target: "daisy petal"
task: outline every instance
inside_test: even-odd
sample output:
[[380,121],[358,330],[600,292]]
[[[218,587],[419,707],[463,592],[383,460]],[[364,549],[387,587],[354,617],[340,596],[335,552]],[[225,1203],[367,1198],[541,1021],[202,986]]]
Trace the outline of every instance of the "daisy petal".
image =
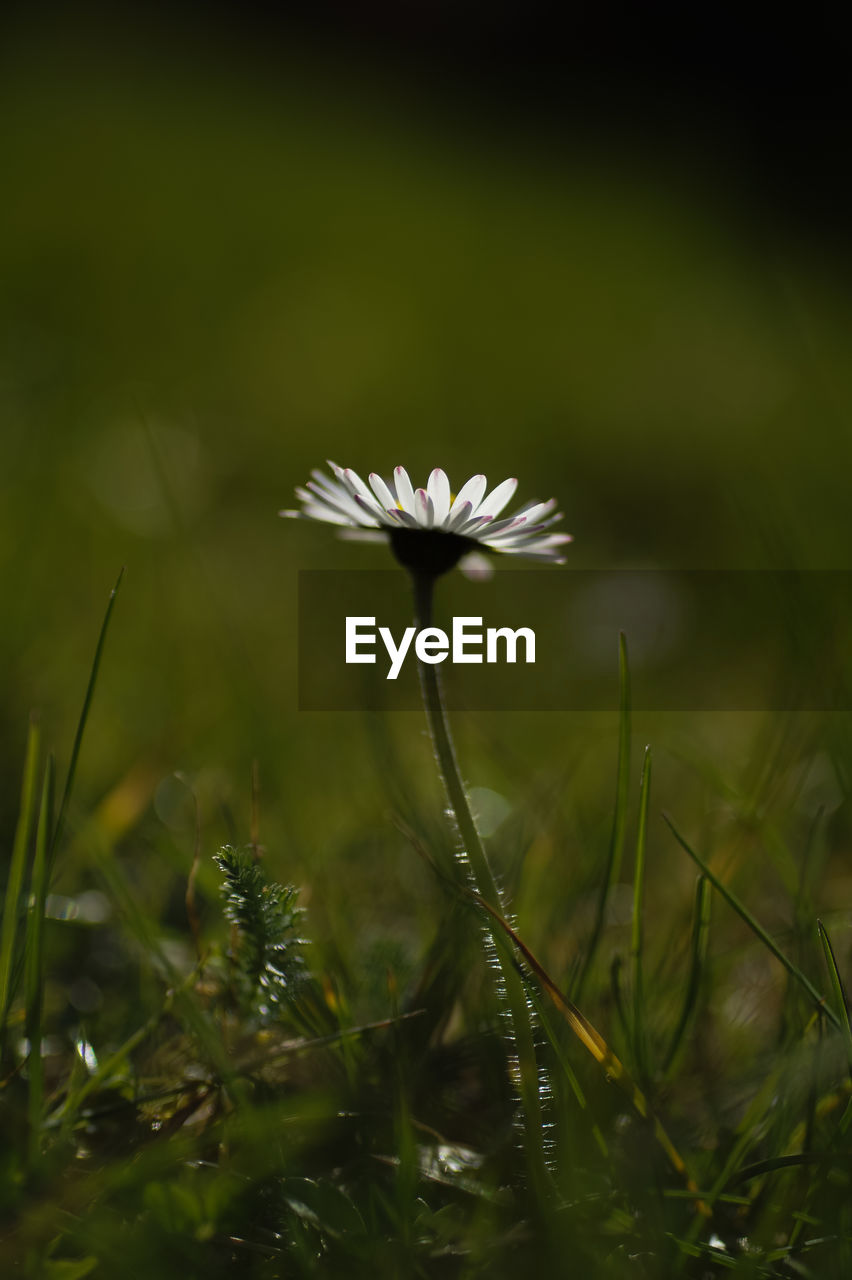
[[541,507],[546,509],[537,514],[544,515],[548,510],[552,510],[556,504],[556,499],[551,499],[546,502],[542,503],[537,500],[530,501],[517,509],[515,515],[524,515],[529,518],[531,512],[533,512],[536,508]]
[[313,503],[305,505],[301,514],[306,518],[341,526],[353,527],[354,523],[352,520],[329,507]]
[[386,513],[393,521],[401,526],[412,529],[420,529],[421,526],[415,517],[408,512],[397,508],[392,508]]
[[373,526],[377,525],[390,526],[394,523],[384,510],[377,509],[359,494],[356,497],[356,502],[361,510],[359,522],[362,526],[365,525]]
[[492,562],[484,555],[475,551],[462,557],[457,566],[464,576],[473,581],[488,581],[494,576],[494,568]]
[[444,525],[444,529],[448,532],[455,532],[463,525],[468,522],[471,516],[472,506],[469,501],[465,501],[460,505],[454,504],[449,516]]
[[487,485],[486,475],[478,474],[470,478],[462,487],[455,499],[451,508],[451,513],[455,513],[463,503],[469,502],[474,511],[484,495]]
[[347,503],[351,503],[352,496],[349,490],[344,484],[330,478],[316,469],[311,472],[313,479],[307,482],[307,488],[322,496],[323,500],[330,500]]
[[425,528],[432,528],[434,521],[434,507],[431,500],[426,491],[422,489],[417,489],[415,495],[415,515],[419,524]]
[[508,549],[502,554],[516,555],[529,560],[554,564],[562,564],[566,563],[565,559],[555,550],[550,552],[542,552],[530,551],[523,549]]
[[477,514],[465,523],[453,531],[461,536],[467,536],[475,538],[479,535],[477,531],[487,528],[493,518],[489,516],[482,517]]
[[362,499],[366,503],[367,509],[375,513],[381,509],[373,494],[368,487],[356,472],[350,468],[346,468],[343,473],[344,481],[355,499]]
[[489,515],[494,516],[498,515],[508,503],[516,490],[518,482],[516,478],[510,478],[498,485],[485,499],[477,510],[477,514],[481,516]]
[[415,499],[413,487],[405,468],[398,466],[394,472],[394,476],[397,499],[397,504],[411,515],[415,515]]
[[494,539],[494,546],[499,549],[506,545],[520,548],[527,547],[555,546],[562,545],[573,540],[571,535],[565,534],[547,534],[539,535],[534,533],[529,535],[522,530],[516,535],[509,533]]
[[345,516],[353,523],[361,523],[363,519],[363,514],[348,492],[341,489],[334,491],[325,490],[313,481],[308,481],[307,488],[311,492],[307,499],[301,500],[328,506]]
[[339,532],[338,537],[346,541],[376,544],[387,542],[387,535],[384,531],[361,529],[353,529],[343,529]]
[[316,468],[311,470],[311,476],[318,484],[329,492],[346,492],[345,486],[336,480],[332,479],[319,469]]
[[369,481],[374,493],[380,504],[386,510],[396,507],[396,500],[388,487],[382,478],[376,473],[370,473],[369,477]]
[[504,539],[516,542],[540,541],[544,537],[559,540],[557,541],[571,540],[571,535],[561,534],[551,534],[547,532],[553,524],[553,520],[547,520],[531,526],[524,526],[516,530],[511,530],[504,534],[498,536],[494,541],[499,542]]
[[504,528],[494,537],[489,529],[486,535],[487,540],[494,545],[498,546],[507,543],[517,544],[522,543],[528,543],[534,540],[538,541],[545,528],[543,524],[528,526],[524,524],[521,526]]
[[555,504],[555,500],[548,500],[550,501],[532,504],[527,507],[516,512],[515,514],[524,517],[529,525],[533,525],[550,512]]
[[450,485],[447,475],[442,469],[436,468],[431,472],[427,484],[427,493],[433,503],[434,511],[434,523],[438,526],[443,526],[450,511]]
[[516,516],[489,524],[486,536],[489,538],[502,534],[506,534],[511,530],[525,526],[526,521],[526,517],[522,516]]
[[535,547],[555,547],[568,544],[574,540],[572,534],[554,534],[535,540]]

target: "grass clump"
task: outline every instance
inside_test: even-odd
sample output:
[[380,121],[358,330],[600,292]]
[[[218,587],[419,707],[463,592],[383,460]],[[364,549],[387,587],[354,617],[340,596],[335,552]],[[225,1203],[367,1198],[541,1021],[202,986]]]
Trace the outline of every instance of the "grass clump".
[[[812,869],[782,879],[787,926],[779,925],[779,891],[758,898],[737,841],[766,845],[789,874],[783,833],[770,811],[732,814],[694,843],[655,824],[649,751],[645,755],[633,814],[626,648],[621,644],[622,687],[615,822],[601,822],[597,856],[558,905],[575,946],[566,960],[527,908],[518,920],[459,876],[446,837],[415,798],[388,826],[403,864],[428,868],[430,926],[419,956],[389,935],[361,941],[360,900],[341,893],[351,933],[316,937],[321,903],[270,874],[283,860],[261,853],[253,820],[250,845],[223,842],[179,872],[152,857],[152,818],[142,804],[119,832],[108,805],[81,817],[64,788],[58,841],[52,758],[41,766],[38,728],[30,731],[0,934],[0,1256],[4,1273],[67,1280],[85,1276],[176,1277],[514,1277],[523,1269],[596,1278],[846,1277],[852,1268],[850,1026],[845,992],[842,911],[816,925]],[[547,1160],[544,1177],[531,1178],[512,1055],[483,942],[485,928],[499,939],[530,1012]],[[700,870],[682,905],[660,907],[658,864],[665,857],[668,877],[679,845]],[[632,823],[636,827],[632,886],[619,881]],[[383,973],[363,976],[366,955],[383,956]],[[546,877],[538,901],[544,921],[554,887]],[[619,888],[631,905],[628,921],[618,923]],[[95,973],[104,999],[84,1006]],[[97,919],[82,909],[99,894]]]

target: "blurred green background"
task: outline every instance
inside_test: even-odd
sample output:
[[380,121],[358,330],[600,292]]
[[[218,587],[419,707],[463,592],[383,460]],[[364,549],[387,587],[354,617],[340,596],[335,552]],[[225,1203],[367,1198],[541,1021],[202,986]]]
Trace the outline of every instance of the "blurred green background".
[[[375,913],[383,936],[428,938],[439,896],[387,816],[404,789],[438,824],[439,798],[420,716],[299,715],[295,695],[295,574],[300,567],[375,567],[378,551],[341,544],[322,528],[280,522],[275,513],[326,456],[365,473],[403,463],[417,478],[442,465],[456,482],[475,472],[520,476],[522,498],[557,496],[575,537],[569,567],[848,567],[852,305],[843,279],[849,244],[772,202],[735,146],[675,128],[681,106],[672,99],[659,132],[631,129],[629,93],[608,118],[523,110],[510,93],[484,103],[442,76],[407,78],[405,66],[283,27],[268,45],[217,25],[218,10],[172,26],[65,17],[21,19],[4,41],[0,118],[4,193],[0,210],[0,681],[3,837],[11,833],[28,711],[36,707],[65,767],[102,612],[120,565],[127,567],[80,767],[76,815],[118,791],[143,827],[125,853],[174,877],[177,921],[193,826],[175,771],[184,773],[201,800],[205,855],[225,838],[248,839],[251,762],[259,761],[262,835],[275,874],[306,884],[312,931],[327,940],[368,932]],[[588,892],[610,823],[617,719],[613,716],[499,715],[463,718],[458,726],[466,775],[516,814],[505,862],[531,849],[525,902],[546,891],[526,922],[565,958],[552,879],[557,861],[564,894]],[[677,799],[704,819],[717,802],[716,773],[759,789],[776,729],[750,717],[667,717],[637,726],[661,743],[660,804]],[[796,727],[788,758],[822,761],[811,728]],[[834,811],[843,798],[830,767],[815,771]],[[85,849],[63,871],[71,889],[85,882]]]

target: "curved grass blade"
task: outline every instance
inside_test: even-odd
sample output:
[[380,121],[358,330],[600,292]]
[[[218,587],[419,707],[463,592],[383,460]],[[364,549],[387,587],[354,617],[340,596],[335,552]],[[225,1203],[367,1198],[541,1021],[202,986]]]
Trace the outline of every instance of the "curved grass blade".
[[852,1162],[852,1153],[835,1151],[819,1152],[804,1151],[799,1153],[768,1158],[743,1167],[730,1178],[728,1185],[732,1186],[763,1176],[768,1173],[793,1167],[810,1166],[833,1167],[848,1167]]
[[620,872],[623,854],[628,798],[631,740],[631,701],[629,668],[625,633],[619,632],[619,737],[616,796],[611,837],[606,868],[591,936],[575,990],[579,998],[595,957],[601,939],[608,900],[613,886],[617,882]]
[[632,1028],[633,1036],[633,1047],[637,1071],[644,1080],[647,1076],[648,1060],[643,979],[643,952],[644,890],[648,816],[651,779],[651,756],[650,747],[646,746],[641,777],[638,828],[634,875],[634,886],[631,937],[631,953],[633,1004]]
[[[55,1124],[73,1119],[87,1097],[115,1076],[138,1046],[144,1042],[157,1028],[164,1018],[171,1013],[175,999],[175,989],[169,989],[161,1007],[142,1026],[138,1028],[107,1058],[103,1060],[92,1074],[83,1079],[80,1085],[73,1089],[69,1087],[64,1101],[49,1117],[48,1124]],[[189,990],[198,979],[200,966],[190,971],[181,984],[182,989]]]
[[621,1062],[609,1047],[603,1037],[573,1002],[565,996],[529,948],[499,912],[474,891],[470,890],[471,897],[493,918],[520,953],[541,984],[550,999],[563,1016],[576,1036],[607,1074],[625,1093],[640,1116],[651,1123],[655,1137],[676,1172],[683,1180],[688,1190],[695,1192],[698,1211],[707,1214],[707,1208],[699,1201],[697,1185],[691,1177],[685,1163],[643,1094]]
[[44,993],[44,918],[47,887],[50,838],[53,827],[55,765],[52,753],[47,757],[31,880],[31,896],[25,945],[26,1033],[29,1044],[28,1071],[29,1084],[28,1099],[29,1152],[31,1166],[38,1160],[44,1096],[43,1060],[41,1055]]
[[69,801],[72,793],[82,741],[96,685],[107,633],[116,597],[122,581],[124,570],[123,565],[111,592],[99,634],[82,708],[75,734],[67,775],[55,828],[50,843],[48,858],[48,874],[51,869],[65,826]]
[[852,1026],[850,1022],[846,996],[829,935],[821,920],[817,920],[817,927],[825,958],[829,976],[839,1013],[838,1019],[843,1036],[849,1067],[852,1074]]
[[126,927],[141,945],[143,953],[159,972],[171,991],[173,1012],[195,1039],[222,1082],[229,1090],[237,1088],[234,1069],[220,1033],[207,1009],[203,1007],[190,986],[184,983],[157,936],[153,923],[140,905],[122,873],[108,843],[94,822],[86,829],[91,855],[106,889]]
[[[843,1036],[850,1073],[852,1075],[852,1026],[850,1019],[847,999],[829,935],[821,920],[817,920],[817,926],[839,1015],[840,1028]],[[840,1131],[845,1133],[852,1118],[852,1101],[846,1108],[840,1122]]]
[[703,874],[796,981],[801,985],[815,1005],[831,1022],[836,1028],[840,1029],[840,1020],[835,1012],[798,966],[793,963],[778,946],[767,932],[738,898],[711,870],[701,857],[695,852],[677,830],[669,816],[664,813],[663,817],[678,842],[700,869]]
[[552,1050],[579,1107],[589,1118],[592,1136],[605,1161],[610,1159],[610,1152],[603,1133],[590,1111],[588,1103],[579,1080],[559,1040],[553,1031],[550,1018],[546,1014],[541,995],[530,986],[530,997]]
[[[744,1156],[765,1134],[764,1123],[771,1110],[779,1089],[779,1083],[786,1066],[786,1058],[779,1056],[749,1104],[735,1131],[735,1139],[710,1189],[704,1193],[704,1202],[712,1207],[720,1196],[736,1179],[736,1174]],[[694,1243],[704,1229],[704,1220],[697,1211],[687,1232],[687,1239]],[[818,1013],[813,1013],[802,1035],[803,1040],[818,1022]]]
[[8,1007],[12,993],[15,940],[17,935],[19,905],[36,807],[37,773],[40,733],[37,721],[31,717],[26,746],[19,813],[5,893],[2,921],[0,925],[0,1043],[4,1034]]
[[697,878],[693,915],[690,968],[683,1006],[663,1066],[663,1073],[667,1076],[673,1066],[680,1048],[697,1011],[697,1001],[705,969],[712,904],[711,884],[703,874]]

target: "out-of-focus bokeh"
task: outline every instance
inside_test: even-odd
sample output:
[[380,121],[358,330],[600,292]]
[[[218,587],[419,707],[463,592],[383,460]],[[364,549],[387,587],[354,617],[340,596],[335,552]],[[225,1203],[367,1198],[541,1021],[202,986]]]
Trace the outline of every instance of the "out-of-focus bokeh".
[[[575,567],[849,567],[852,371],[848,249],[835,170],[845,163],[831,101],[816,100],[796,131],[796,70],[708,28],[693,49],[669,56],[625,16],[555,38],[519,8],[364,9],[362,24],[333,10],[288,20],[255,5],[175,10],[168,22],[146,13],[28,11],[6,33],[0,103],[4,193],[0,210],[0,689],[4,836],[13,822],[27,714],[35,707],[65,766],[103,607],[121,565],[127,566],[79,771],[78,810],[116,794],[173,837],[175,875],[186,873],[193,821],[173,773],[181,770],[200,794],[208,851],[229,834],[248,839],[251,761],[259,761],[262,835],[282,877],[376,895],[397,912],[429,878],[386,820],[394,801],[391,764],[439,803],[420,716],[400,716],[381,726],[354,715],[299,715],[295,695],[295,574],[300,567],[376,567],[379,552],[338,543],[329,530],[277,520],[297,484],[328,456],[365,473],[403,463],[420,478],[438,464],[459,481],[474,472],[522,477],[522,497],[560,498]],[[536,786],[573,788],[594,832],[606,831],[614,772],[613,718],[491,716],[461,722],[465,767],[485,806],[538,804]],[[734,775],[749,757],[751,729],[681,725],[672,731],[698,756],[695,734],[705,733]],[[530,865],[546,864],[553,854],[542,834]]]

